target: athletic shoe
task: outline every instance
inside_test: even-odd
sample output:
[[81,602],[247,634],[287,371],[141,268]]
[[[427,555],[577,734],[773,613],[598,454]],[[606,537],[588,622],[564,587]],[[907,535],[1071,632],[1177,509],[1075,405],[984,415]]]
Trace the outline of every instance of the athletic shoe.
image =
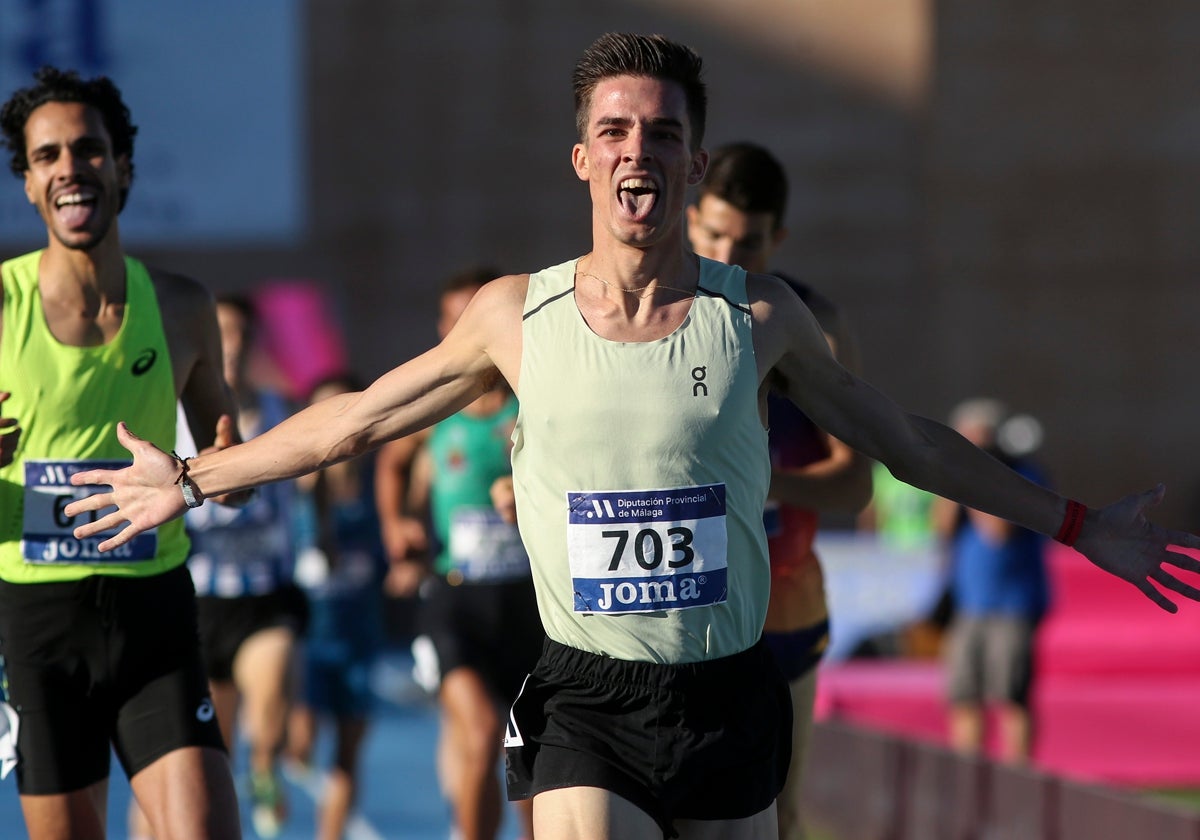
[[251,799],[252,805],[251,816],[254,829],[257,835],[265,840],[277,837],[281,833],[284,817],[284,806],[282,792],[279,782],[273,773],[263,773],[251,772]]

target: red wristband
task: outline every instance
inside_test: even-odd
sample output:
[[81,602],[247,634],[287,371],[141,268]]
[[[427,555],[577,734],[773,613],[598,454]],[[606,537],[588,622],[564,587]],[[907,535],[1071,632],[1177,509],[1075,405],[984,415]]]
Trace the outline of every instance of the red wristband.
[[1055,536],[1055,540],[1067,546],[1073,546],[1081,531],[1087,512],[1087,507],[1078,501],[1068,500],[1063,521],[1058,532]]

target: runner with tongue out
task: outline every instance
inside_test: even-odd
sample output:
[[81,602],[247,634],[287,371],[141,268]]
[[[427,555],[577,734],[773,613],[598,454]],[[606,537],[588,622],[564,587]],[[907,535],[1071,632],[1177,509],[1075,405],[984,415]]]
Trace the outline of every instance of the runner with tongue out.
[[9,681],[7,698],[19,719],[17,783],[30,838],[104,837],[110,753],[115,750],[157,837],[237,837],[240,833],[233,782],[199,655],[194,596],[185,562],[189,545],[180,520],[165,524],[112,553],[100,554],[94,537],[78,539],[61,507],[78,491],[68,480],[77,471],[128,462],[127,452],[112,443],[118,418],[127,417],[164,449],[174,448],[177,399],[183,403],[199,446],[235,443],[233,404],[221,379],[221,350],[212,296],[193,280],[154,270],[123,253],[117,223],[132,181],[133,126],[118,89],[106,78],[83,80],[76,73],[44,68],[33,86],[16,92],[0,111],[12,172],[23,178],[25,194],[46,225],[47,247],[0,264],[4,295],[0,319],[0,383],[5,411],[21,422],[12,463],[0,469],[0,650]]
[[770,473],[764,412],[768,390],[774,386],[825,430],[911,483],[1073,543],[1102,567],[1130,581],[1167,610],[1176,607],[1149,579],[1188,598],[1200,593],[1162,568],[1164,562],[1200,572],[1200,562],[1166,550],[1168,544],[1200,548],[1200,537],[1155,527],[1141,515],[1161,489],[1092,512],[1024,479],[941,424],[910,415],[837,363],[815,318],[783,280],[694,256],[682,225],[686,190],[704,177],[705,90],[697,54],[660,36],[607,34],[588,47],[574,72],[578,140],[572,166],[591,194],[592,252],[541,272],[498,278],[479,291],[441,344],[384,375],[365,390],[317,403],[233,450],[206,454],[185,464],[121,426],[118,438],[135,454],[132,468],[83,472],[72,480],[112,487],[65,508],[72,516],[116,505],[119,509],[75,530],[80,538],[122,527],[99,547],[113,551],[186,510],[186,501],[317,470],[437,422],[472,402],[503,376],[520,399],[512,457],[518,523],[528,552],[547,642],[511,711],[506,742],[509,798],[533,797],[534,836],[545,838],[776,838],[775,801],[789,762],[790,704],[787,685],[762,641],[770,575],[762,515]]

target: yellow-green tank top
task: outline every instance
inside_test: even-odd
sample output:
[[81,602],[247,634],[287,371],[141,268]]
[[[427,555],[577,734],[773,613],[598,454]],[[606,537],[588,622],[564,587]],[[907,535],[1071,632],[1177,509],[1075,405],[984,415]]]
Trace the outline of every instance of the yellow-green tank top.
[[47,326],[38,285],[41,250],[0,264],[3,287],[3,333],[0,337],[0,390],[12,393],[0,410],[20,420],[21,438],[14,462],[0,471],[0,578],[16,584],[74,580],[97,574],[133,577],[153,576],[184,563],[189,545],[181,519],[161,526],[149,541],[140,539],[136,549],[102,554],[95,551],[96,540],[79,541],[69,534],[73,525],[60,510],[74,491],[67,483],[70,473],[100,460],[128,464],[130,455],[117,441],[116,424],[124,419],[135,433],[167,450],[175,448],[176,394],[171,361],[155,292],[148,270],[138,260],[126,257],[126,307],[121,328],[109,344],[89,347],[66,346],[55,339]]

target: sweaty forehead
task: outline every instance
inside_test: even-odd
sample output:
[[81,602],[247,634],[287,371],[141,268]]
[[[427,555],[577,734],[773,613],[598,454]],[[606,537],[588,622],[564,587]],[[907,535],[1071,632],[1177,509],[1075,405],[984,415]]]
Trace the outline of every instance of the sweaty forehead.
[[633,76],[625,75],[604,79],[597,84],[591,99],[589,121],[593,123],[614,118],[628,119],[633,118],[641,119],[654,118],[676,120],[687,127],[686,96],[681,86],[677,83],[646,76]]

